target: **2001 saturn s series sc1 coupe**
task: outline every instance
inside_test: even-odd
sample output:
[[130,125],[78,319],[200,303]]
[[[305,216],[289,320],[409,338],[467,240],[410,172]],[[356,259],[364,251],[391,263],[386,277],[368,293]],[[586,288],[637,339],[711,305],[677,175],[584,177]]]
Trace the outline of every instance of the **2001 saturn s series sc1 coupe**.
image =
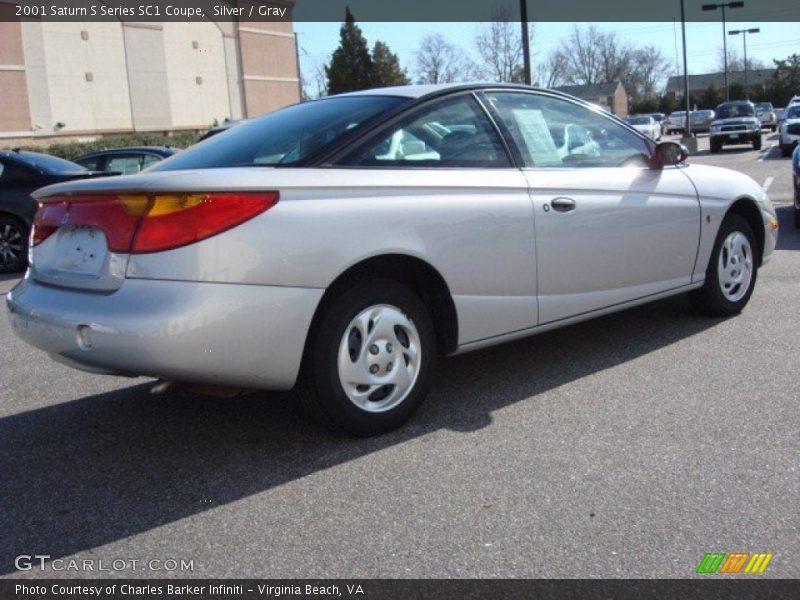
[[401,425],[421,402],[430,386],[435,357],[499,343],[688,290],[693,303],[706,314],[733,315],[748,303],[759,268],[776,246],[778,220],[762,187],[736,171],[686,164],[683,147],[671,142],[656,144],[613,116],[564,94],[509,85],[395,87],[343,95],[292,106],[229,130],[136,175],[59,184],[39,190],[29,271],[6,299],[15,333],[61,362],[92,372],[151,376],[173,381],[259,389],[297,389],[308,408],[323,420],[359,435],[376,434]]

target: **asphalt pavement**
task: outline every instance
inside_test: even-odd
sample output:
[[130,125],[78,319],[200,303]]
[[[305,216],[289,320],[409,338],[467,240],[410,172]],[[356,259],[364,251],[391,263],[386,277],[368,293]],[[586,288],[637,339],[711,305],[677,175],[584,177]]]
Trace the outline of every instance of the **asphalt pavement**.
[[[0,321],[0,572],[3,576],[248,577],[691,577],[706,552],[771,552],[775,555],[763,577],[799,578],[800,414],[797,389],[800,321],[800,233],[791,227],[790,165],[766,134],[763,152],[727,147],[722,155],[708,155],[705,137],[693,162],[722,165],[746,172],[766,187],[779,206],[781,235],[778,252],[762,270],[749,307],[734,319],[711,319],[696,315],[682,296],[506,345],[442,360],[433,393],[410,424],[400,431],[365,441],[320,432],[301,415],[292,393],[262,393],[226,400],[175,392],[153,397],[149,380],[94,376],[62,367],[14,337],[4,315]],[[47,570],[15,571],[16,556],[49,554]],[[159,564],[130,566],[132,561],[191,561],[191,571],[150,570]],[[92,561],[93,571],[70,571],[71,559]],[[8,292],[17,278],[0,278],[0,293]]]

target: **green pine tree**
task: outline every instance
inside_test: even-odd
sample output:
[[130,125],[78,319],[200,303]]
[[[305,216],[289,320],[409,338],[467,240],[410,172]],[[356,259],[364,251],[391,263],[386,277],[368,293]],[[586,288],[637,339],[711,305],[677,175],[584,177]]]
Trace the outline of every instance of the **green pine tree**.
[[372,67],[373,65],[372,82],[374,87],[382,87],[402,85],[406,85],[411,82],[403,69],[401,69],[397,55],[393,53],[385,43],[377,40],[372,51]]
[[369,52],[367,42],[348,7],[346,11],[345,21],[340,29],[340,46],[333,52],[330,64],[325,66],[325,72],[328,80],[327,87],[328,94],[333,94],[366,89],[373,86],[373,61]]

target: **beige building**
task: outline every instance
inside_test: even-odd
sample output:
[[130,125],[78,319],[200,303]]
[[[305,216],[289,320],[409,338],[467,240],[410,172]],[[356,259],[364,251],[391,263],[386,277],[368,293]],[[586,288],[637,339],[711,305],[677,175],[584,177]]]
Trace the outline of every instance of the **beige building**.
[[[192,23],[87,22],[61,23],[32,20],[24,22],[0,21],[0,144],[59,136],[83,136],[111,133],[205,129],[215,121],[256,116],[298,101],[300,96],[294,33],[291,23],[252,22],[246,23],[208,21]],[[13,6],[0,0],[0,11],[10,11]]]
[[623,118],[628,116],[628,97],[626,91],[620,81],[615,81],[606,83],[581,85],[570,85],[553,88],[559,91],[575,96],[605,108],[617,116]]

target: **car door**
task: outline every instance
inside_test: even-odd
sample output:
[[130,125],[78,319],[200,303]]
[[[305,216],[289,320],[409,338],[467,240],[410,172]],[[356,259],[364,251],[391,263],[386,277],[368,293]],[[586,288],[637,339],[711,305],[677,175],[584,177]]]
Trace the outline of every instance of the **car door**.
[[[539,324],[549,323],[689,285],[697,254],[700,226],[700,207],[695,188],[679,167],[651,169],[647,163],[653,146],[640,135],[611,117],[564,97],[543,93],[496,91],[484,95],[518,151],[527,178],[534,214],[536,241]],[[563,155],[563,141],[557,137],[574,125],[592,133],[591,144],[567,145],[568,153]]]
[[[334,161],[338,196],[371,199],[359,213],[346,247],[330,242],[341,253],[364,255],[379,247],[421,257],[442,275],[452,295],[458,317],[458,341],[461,345],[536,326],[537,319],[535,258],[532,219],[527,180],[513,162],[499,132],[472,93],[463,93],[431,100],[382,127]],[[340,222],[353,226],[352,219],[346,215]],[[325,225],[319,235],[326,235],[332,227]]]

